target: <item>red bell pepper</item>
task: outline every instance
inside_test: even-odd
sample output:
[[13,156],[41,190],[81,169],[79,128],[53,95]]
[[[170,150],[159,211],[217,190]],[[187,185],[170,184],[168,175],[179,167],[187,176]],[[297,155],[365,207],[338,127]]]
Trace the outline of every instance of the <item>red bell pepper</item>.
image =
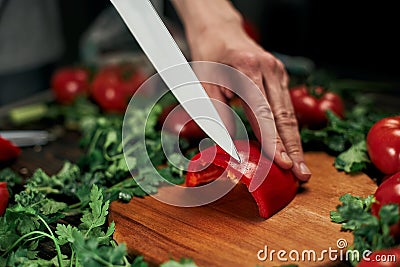
[[21,151],[21,149],[8,140],[3,138],[0,135],[0,162],[3,161],[8,161],[14,159],[20,155]]
[[[263,179],[262,184],[255,190],[251,193],[258,206],[260,216],[267,219],[282,209],[292,201],[296,194],[299,184],[297,179],[295,178],[290,170],[284,170],[280,168],[262,155],[259,144],[256,141],[238,140],[234,142],[242,161],[241,163],[231,160],[230,156],[218,146],[212,146],[202,151],[193,157],[188,166],[188,171],[186,177],[185,185],[191,187],[197,186],[211,182],[217,179],[227,170],[228,177],[223,178],[235,179],[240,179],[249,189],[252,179]],[[268,166],[272,166],[271,167],[268,173]]]
[[0,182],[0,215],[1,217],[4,213],[7,207],[9,198],[9,193],[7,189],[7,183],[5,182]]

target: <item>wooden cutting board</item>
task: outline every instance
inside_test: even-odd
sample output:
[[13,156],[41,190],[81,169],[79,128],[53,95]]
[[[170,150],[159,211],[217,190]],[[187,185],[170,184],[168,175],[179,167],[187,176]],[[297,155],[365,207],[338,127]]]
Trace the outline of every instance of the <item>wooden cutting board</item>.
[[[364,196],[374,193],[376,186],[372,180],[364,174],[348,175],[337,171],[333,166],[334,158],[322,152],[307,152],[306,161],[313,174],[312,179],[303,188],[288,206],[268,220],[261,219],[258,215],[257,206],[244,185],[238,185],[223,198],[209,205],[193,208],[180,208],[162,203],[151,197],[135,198],[128,204],[116,202],[111,204],[109,220],[116,222],[115,240],[120,243],[125,242],[130,253],[136,255],[144,255],[145,259],[156,265],[171,258],[178,259],[185,257],[191,258],[200,266],[277,266],[291,263],[295,263],[301,266],[348,266],[344,263],[332,262],[326,254],[323,261],[315,260],[308,261],[308,255],[304,250],[314,250],[318,258],[322,251],[330,248],[338,250],[337,241],[342,239],[351,244],[352,240],[352,234],[340,231],[340,225],[330,222],[329,212],[339,204],[338,198],[346,193]],[[258,260],[257,253],[267,246],[269,254],[272,250],[284,250],[288,253],[292,250],[297,250],[299,254],[299,261],[290,261],[287,253],[288,262],[278,260],[276,253],[264,261]],[[297,254],[291,254],[293,258]]]

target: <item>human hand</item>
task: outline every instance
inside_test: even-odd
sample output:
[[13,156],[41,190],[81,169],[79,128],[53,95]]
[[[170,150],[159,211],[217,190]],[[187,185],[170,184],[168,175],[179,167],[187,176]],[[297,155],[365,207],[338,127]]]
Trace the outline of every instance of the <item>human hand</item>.
[[[251,79],[257,86],[261,92],[263,97],[259,97],[259,92],[247,92],[247,103],[243,103],[244,109],[255,134],[261,143],[265,153],[270,156],[271,141],[276,147],[274,160],[281,168],[291,169],[296,177],[302,181],[307,181],[312,174],[304,162],[304,157],[299,134],[297,122],[288,89],[289,78],[284,66],[280,61],[253,41],[244,31],[240,17],[237,13],[232,16],[210,15],[213,11],[227,10],[227,6],[218,8],[211,8],[204,17],[205,23],[195,24],[188,20],[185,26],[187,38],[193,61],[207,61],[223,63],[240,71]],[[233,95],[232,91],[213,85],[206,85],[205,88],[210,97],[226,103]],[[269,135],[266,131],[271,130],[265,125],[275,120],[276,130],[276,140],[260,137]],[[219,1],[214,0],[208,4],[224,5],[227,1]],[[226,124],[229,113],[221,114]],[[201,14],[197,14],[196,19],[202,20]]]

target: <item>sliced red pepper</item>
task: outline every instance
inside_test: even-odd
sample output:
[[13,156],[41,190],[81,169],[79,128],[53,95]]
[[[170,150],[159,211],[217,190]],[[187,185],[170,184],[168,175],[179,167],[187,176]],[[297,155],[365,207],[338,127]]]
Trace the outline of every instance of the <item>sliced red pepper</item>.
[[7,183],[5,182],[0,182],[0,215],[1,217],[4,213],[7,207],[9,198],[9,193],[7,189]]
[[3,138],[0,135],[0,161],[8,161],[16,158],[20,155],[21,151],[21,149],[8,140]]
[[258,188],[251,193],[258,206],[260,216],[267,219],[282,209],[292,201],[296,194],[299,184],[297,179],[295,178],[290,170],[284,170],[280,168],[262,155],[259,144],[256,141],[238,140],[234,142],[241,158],[241,163],[231,160],[230,156],[218,146],[212,146],[202,151],[193,157],[188,166],[188,171],[186,177],[185,185],[191,187],[197,186],[211,182],[217,179],[227,170],[227,176],[222,178],[239,179],[249,188],[252,179],[256,179],[262,178],[263,182]]

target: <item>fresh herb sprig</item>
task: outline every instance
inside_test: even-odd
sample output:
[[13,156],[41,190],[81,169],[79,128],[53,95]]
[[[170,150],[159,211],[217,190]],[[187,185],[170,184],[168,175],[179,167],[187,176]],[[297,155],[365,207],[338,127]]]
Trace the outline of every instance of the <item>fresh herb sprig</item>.
[[[355,254],[350,253],[349,255],[362,255],[366,250],[373,251],[393,247],[395,244],[395,240],[390,234],[390,226],[399,222],[399,209],[397,204],[383,205],[379,213],[379,218],[375,216],[371,213],[371,206],[374,200],[374,196],[372,195],[364,198],[347,194],[338,199],[343,203],[337,206],[336,211],[331,211],[330,216],[331,220],[336,223],[341,224],[341,229],[345,231],[351,231],[354,237],[354,241],[352,245],[348,247],[348,250],[355,250],[359,253]],[[353,266],[356,266],[361,257],[349,259]]]
[[[118,200],[128,201],[134,196],[143,196],[150,192],[156,192],[158,187],[162,182],[159,176],[149,171],[150,166],[141,161],[143,151],[131,151],[128,157],[124,157],[122,145],[122,116],[102,114],[87,101],[79,99],[74,106],[59,108],[53,105],[45,119],[63,119],[67,127],[82,132],[81,145],[86,154],[76,164],[67,161],[57,174],[50,176],[39,168],[22,186],[22,179],[9,169],[1,170],[0,181],[7,181],[13,196],[4,216],[0,218],[0,266],[126,266],[147,267],[142,257],[128,258],[126,247],[122,244],[118,245],[112,239],[115,224],[106,221],[110,201]],[[159,144],[160,133],[156,128],[158,116],[163,108],[157,104],[146,121],[145,110],[138,109],[130,122],[134,127],[140,123],[146,123],[146,144],[150,159],[165,179],[176,184],[182,183],[184,174],[181,167],[183,163],[182,156],[177,153],[171,155],[175,164],[168,163]],[[178,262],[172,260],[167,262],[161,266],[196,266],[192,261],[184,259]],[[125,141],[136,144],[139,134],[133,130]],[[51,243],[50,255],[44,255],[39,248],[47,243]],[[136,179],[146,180],[146,188],[139,187]],[[182,142],[179,147],[184,148],[188,145]],[[170,145],[169,151],[173,151],[173,147]],[[130,170],[125,160],[129,161]]]
[[366,137],[370,128],[379,120],[383,118],[392,115],[376,111],[373,107],[373,101],[369,97],[357,96],[358,102],[346,115],[346,119],[341,119],[331,112],[327,110],[328,124],[325,128],[318,130],[312,130],[305,128],[301,130],[301,139],[305,147],[309,145],[322,144],[329,152],[333,153],[336,157],[334,165],[339,170],[345,171],[347,173],[352,173],[366,170],[371,165],[366,146]]

